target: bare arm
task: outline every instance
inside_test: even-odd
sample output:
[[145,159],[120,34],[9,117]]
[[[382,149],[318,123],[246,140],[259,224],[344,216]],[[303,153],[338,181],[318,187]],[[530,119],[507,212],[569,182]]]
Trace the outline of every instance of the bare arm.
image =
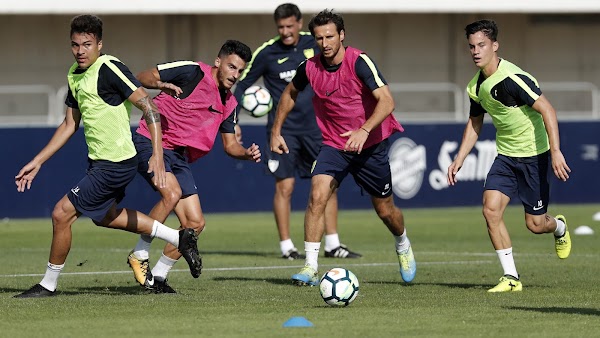
[[131,102],[143,112],[143,117],[148,127],[151,137],[153,149],[153,154],[150,158],[148,172],[154,172],[153,183],[157,186],[163,188],[166,186],[166,175],[164,165],[162,142],[162,133],[160,119],[160,114],[156,106],[145,90],[140,86],[137,90],[132,93],[128,99]]
[[343,137],[349,137],[344,147],[344,151],[355,151],[359,153],[361,152],[365,143],[368,138],[370,131],[380,125],[389,115],[393,113],[395,106],[394,100],[388,86],[386,85],[376,89],[372,92],[377,102],[372,115],[359,129],[348,131],[340,135]]
[[152,89],[159,89],[173,96],[177,97],[183,92],[181,88],[173,84],[166,82],[160,81],[160,75],[157,68],[153,68],[140,72],[136,77],[142,84],[145,88]]
[[259,148],[259,146],[253,143],[250,147],[246,149],[239,143],[235,134],[233,133],[221,133],[222,140],[225,152],[231,157],[242,160],[250,160],[256,162],[260,162],[261,158],[261,154]]
[[553,171],[557,178],[561,179],[562,181],[566,181],[569,177],[570,170],[560,149],[559,129],[556,115],[556,111],[544,95],[541,95],[532,106],[532,108],[541,114],[545,125],[549,140]]
[[299,92],[291,81],[286,87],[282,94],[278,105],[274,122],[271,132],[270,149],[274,152],[279,154],[290,152],[284,139],[281,135],[281,128],[289,113],[294,107]]
[[41,168],[42,164],[46,162],[50,158],[65,144],[78,129],[81,118],[81,114],[79,110],[68,107],[66,110],[65,118],[59,126],[50,140],[47,144],[28,164],[23,167],[15,177],[18,192],[23,192],[30,189],[33,180]]
[[460,147],[455,159],[448,168],[447,178],[449,185],[455,185],[457,181],[455,177],[462,166],[465,159],[474,146],[480,134],[483,123],[484,115],[482,115],[470,117],[464,130]]
[[243,135],[242,130],[239,124],[236,123],[234,127],[235,134],[234,132],[234,134],[238,143],[240,143],[242,146],[243,144]]

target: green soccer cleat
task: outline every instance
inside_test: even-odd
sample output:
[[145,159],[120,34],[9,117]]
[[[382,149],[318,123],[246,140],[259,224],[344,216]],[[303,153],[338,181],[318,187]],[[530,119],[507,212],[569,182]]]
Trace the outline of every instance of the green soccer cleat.
[[399,262],[400,266],[400,273],[402,278],[404,282],[408,283],[412,281],[416,274],[416,264],[411,245],[407,249],[397,252]]
[[555,217],[565,223],[565,232],[563,236],[559,237],[555,237],[555,248],[557,256],[561,259],[565,259],[569,256],[571,249],[571,242],[570,235],[568,229],[566,218],[564,215],[558,215]]
[[316,286],[318,283],[318,271],[308,265],[305,265],[299,273],[292,275],[292,280],[293,284],[300,286]]
[[506,276],[502,276],[499,280],[499,283],[494,287],[488,290],[489,293],[507,292],[511,292],[522,291],[522,283],[517,279],[511,276],[505,275]]

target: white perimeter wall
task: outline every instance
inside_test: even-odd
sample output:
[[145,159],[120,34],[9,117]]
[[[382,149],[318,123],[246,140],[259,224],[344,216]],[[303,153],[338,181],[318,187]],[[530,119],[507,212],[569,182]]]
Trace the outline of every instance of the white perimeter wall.
[[[463,28],[466,24],[481,18],[492,18],[499,23],[500,56],[513,61],[534,75],[542,82],[569,81],[585,81],[600,86],[600,15],[584,14],[559,15],[552,14],[345,14],[347,44],[364,50],[377,62],[388,82],[452,82],[464,87],[476,70],[470,59]],[[225,39],[239,39],[254,49],[277,33],[271,15],[253,14],[249,15],[102,15],[105,25],[103,51],[118,57],[128,65],[134,73],[153,66],[157,63],[179,59],[192,59],[211,62]],[[69,24],[71,15],[0,15],[0,85],[29,84],[45,84],[58,88],[66,84],[65,73],[74,60],[70,53]],[[305,13],[305,29],[312,13]]]

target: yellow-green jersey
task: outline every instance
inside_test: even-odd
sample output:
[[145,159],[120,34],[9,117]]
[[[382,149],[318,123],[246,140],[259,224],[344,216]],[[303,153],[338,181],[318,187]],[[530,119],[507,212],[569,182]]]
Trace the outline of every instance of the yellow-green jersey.
[[136,152],[132,139],[130,123],[131,104],[127,99],[141,84],[131,73],[128,68],[115,57],[108,55],[101,55],[88,69],[80,69],[76,63],[69,69],[68,78],[69,90],[66,102],[67,106],[80,110],[83,123],[89,158],[93,160],[105,160],[113,162],[119,162],[134,157]]
[[480,70],[469,83],[466,89],[471,101],[470,116],[478,116],[486,112],[490,115],[496,130],[496,147],[499,154],[512,157],[529,157],[544,153],[549,150],[549,142],[542,115],[531,107],[542,93],[535,78],[507,60],[501,59],[496,72],[486,79]]

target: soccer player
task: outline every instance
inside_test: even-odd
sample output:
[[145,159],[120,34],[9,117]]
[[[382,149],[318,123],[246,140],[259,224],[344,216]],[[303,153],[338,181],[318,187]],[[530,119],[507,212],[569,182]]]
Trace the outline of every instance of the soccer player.
[[193,273],[199,260],[197,246],[197,239],[192,228],[176,231],[135,210],[117,208],[116,204],[123,198],[126,185],[133,180],[137,171],[136,151],[131,136],[129,115],[132,103],[143,112],[143,117],[150,130],[152,154],[148,161],[148,171],[154,173],[153,184],[160,188],[165,187],[166,181],[161,142],[161,128],[159,111],[139,82],[124,64],[113,56],[101,54],[103,23],[98,17],[91,15],[79,15],[71,20],[71,50],[76,62],[70,67],[67,77],[70,90],[66,100],[66,116],[47,145],[14,177],[19,193],[29,189],[42,164],[61,148],[77,130],[81,121],[83,121],[85,139],[88,147],[89,167],[85,175],[56,205],[52,213],[53,235],[49,259],[45,275],[41,282],[15,297],[20,298],[55,296],[59,274],[63,268],[70,249],[72,236],[71,225],[82,215],[89,217],[98,226],[124,230],[162,239],[176,247],[186,258]]
[[456,157],[448,169],[447,177],[449,185],[457,184],[457,175],[465,159],[475,144],[481,130],[485,113],[489,114],[496,129],[496,143],[498,155],[492,165],[485,181],[483,197],[483,212],[490,238],[499,258],[504,274],[497,285],[487,292],[499,292],[522,291],[522,285],[514,262],[510,237],[502,216],[512,196],[518,195],[524,207],[526,227],[534,234],[553,233],[557,256],[563,260],[569,256],[571,245],[566,219],[563,215],[551,216],[547,214],[549,199],[549,174],[550,167],[560,180],[566,181],[569,177],[570,170],[560,149],[559,132],[556,113],[553,107],[541,91],[535,78],[507,60],[498,57],[498,29],[496,23],[490,20],[480,20],[467,25],[465,29],[472,58],[479,70],[466,88],[471,101],[470,116],[463,133],[462,142]]
[[393,116],[394,102],[389,87],[374,62],[363,51],[344,45],[345,31],[343,18],[338,14],[325,9],[310,20],[309,29],[321,52],[300,64],[292,81],[283,91],[271,133],[271,152],[286,153],[290,150],[281,132],[283,123],[294,105],[299,93],[310,84],[314,91],[313,103],[319,127],[322,133],[323,142],[312,173],[311,190],[305,217],[305,244],[306,258],[305,265],[299,273],[292,276],[293,283],[300,285],[316,285],[318,281],[318,255],[323,228],[323,216],[327,201],[348,174],[352,175],[359,186],[370,195],[375,212],[394,236],[396,252],[400,263],[400,273],[404,282],[411,282],[415,276],[416,264],[410,242],[406,233],[402,211],[394,205],[388,154],[390,144],[388,139],[391,134],[404,129]]
[[[217,133],[220,131],[225,152],[230,156],[237,159],[259,162],[261,155],[259,148],[255,143],[246,149],[239,144],[235,136],[235,112],[238,103],[230,90],[244,70],[252,55],[249,47],[237,40],[228,40],[222,46],[212,66],[203,62],[179,61],[160,64],[139,74],[138,78],[144,87],[163,90],[153,101],[161,111],[162,141],[166,174],[166,186],[158,187],[152,184],[153,177],[148,166],[152,153],[151,131],[145,120],[140,120],[140,125],[134,136],[134,142],[138,153],[139,173],[160,193],[161,199],[150,212],[150,216],[162,222],[166,220],[169,214],[174,210],[183,229],[192,229],[199,234],[206,226],[195,181],[189,164],[208,153],[212,149]],[[167,283],[167,274],[181,255],[174,246],[167,244],[160,259],[151,271],[149,271],[149,251],[152,238],[142,234],[135,248],[128,257],[128,263],[134,271],[135,278],[141,285],[158,293],[175,293],[174,289]],[[201,263],[198,270],[194,271],[194,278],[201,274]]]
[[[275,179],[275,190],[273,202],[273,209],[280,240],[280,247],[283,258],[291,260],[306,258],[299,253],[290,236],[290,221],[291,199],[294,188],[296,172],[300,178],[310,178],[312,165],[317,155],[322,142],[321,134],[316,122],[311,102],[313,94],[312,89],[308,88],[298,96],[295,105],[282,127],[281,132],[287,143],[290,151],[286,154],[267,152],[267,167]],[[236,87],[235,94],[239,101],[244,91],[262,76],[266,87],[272,96],[276,107],[285,88],[292,79],[299,64],[319,51],[318,47],[309,32],[302,32],[302,13],[296,5],[291,3],[285,3],[275,8],[274,19],[279,35],[265,43],[255,51],[253,58]],[[352,251],[340,241],[337,231],[337,195],[335,192],[328,202],[325,213],[326,234],[325,239],[325,257],[350,258],[360,258],[360,254]],[[274,111],[268,115],[267,130],[267,142],[270,138],[270,132],[274,119]]]

